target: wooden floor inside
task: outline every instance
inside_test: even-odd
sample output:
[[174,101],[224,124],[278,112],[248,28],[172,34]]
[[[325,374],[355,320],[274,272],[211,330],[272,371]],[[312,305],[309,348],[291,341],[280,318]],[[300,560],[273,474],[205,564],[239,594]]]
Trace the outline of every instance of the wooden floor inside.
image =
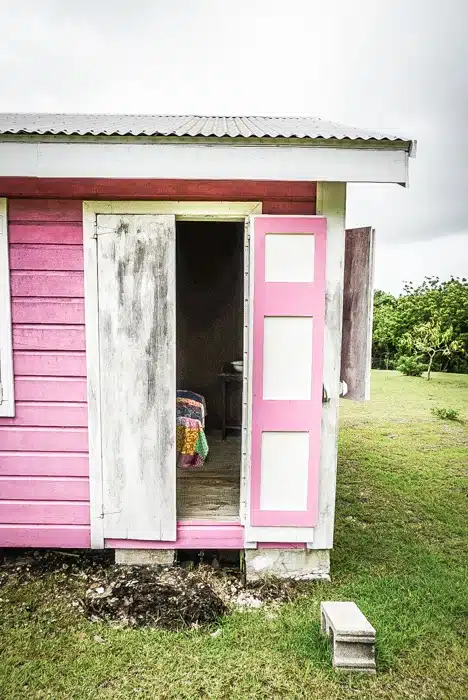
[[220,435],[208,435],[209,454],[206,462],[203,467],[196,469],[177,469],[177,519],[233,521],[239,519],[241,442],[240,436],[230,435],[223,441]]

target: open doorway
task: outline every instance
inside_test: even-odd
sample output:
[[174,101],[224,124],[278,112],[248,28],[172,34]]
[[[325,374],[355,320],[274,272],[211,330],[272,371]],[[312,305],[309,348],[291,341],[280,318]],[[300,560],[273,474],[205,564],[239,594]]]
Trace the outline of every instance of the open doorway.
[[176,222],[176,300],[177,393],[177,516],[180,520],[234,521],[239,519],[241,458],[242,379],[244,292],[244,224],[227,222]]

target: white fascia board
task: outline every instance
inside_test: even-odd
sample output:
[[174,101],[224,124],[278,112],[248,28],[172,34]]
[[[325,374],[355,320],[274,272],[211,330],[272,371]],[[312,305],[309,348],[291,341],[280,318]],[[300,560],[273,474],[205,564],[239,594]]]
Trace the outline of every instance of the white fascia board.
[[70,178],[138,178],[184,179],[242,179],[343,182],[396,183],[407,185],[408,177],[408,152],[389,148],[337,148],[302,146],[236,146],[221,144],[155,144],[75,142],[49,142],[5,141],[0,143],[0,176],[9,177]]

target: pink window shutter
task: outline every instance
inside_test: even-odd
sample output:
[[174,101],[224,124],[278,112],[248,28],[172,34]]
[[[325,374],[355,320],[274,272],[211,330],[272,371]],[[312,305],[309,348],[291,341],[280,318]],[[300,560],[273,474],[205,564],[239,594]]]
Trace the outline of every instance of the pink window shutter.
[[259,216],[253,218],[253,273],[254,277],[253,320],[252,438],[251,449],[251,526],[316,526],[318,511],[318,479],[320,452],[325,291],[326,218],[310,216]]

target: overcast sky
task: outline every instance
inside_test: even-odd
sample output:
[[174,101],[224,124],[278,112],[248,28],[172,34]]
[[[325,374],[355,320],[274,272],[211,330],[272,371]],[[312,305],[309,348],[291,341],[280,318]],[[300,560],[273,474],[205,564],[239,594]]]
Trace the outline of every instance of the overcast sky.
[[0,111],[49,111],[293,115],[311,114],[348,124],[418,139],[417,159],[411,159],[409,190],[395,185],[353,185],[348,188],[348,225],[374,225],[378,236],[376,286],[398,293],[404,279],[419,282],[426,273],[443,277],[468,275],[468,0],[335,0],[326,4],[321,0],[234,0],[41,0],[0,0]]

